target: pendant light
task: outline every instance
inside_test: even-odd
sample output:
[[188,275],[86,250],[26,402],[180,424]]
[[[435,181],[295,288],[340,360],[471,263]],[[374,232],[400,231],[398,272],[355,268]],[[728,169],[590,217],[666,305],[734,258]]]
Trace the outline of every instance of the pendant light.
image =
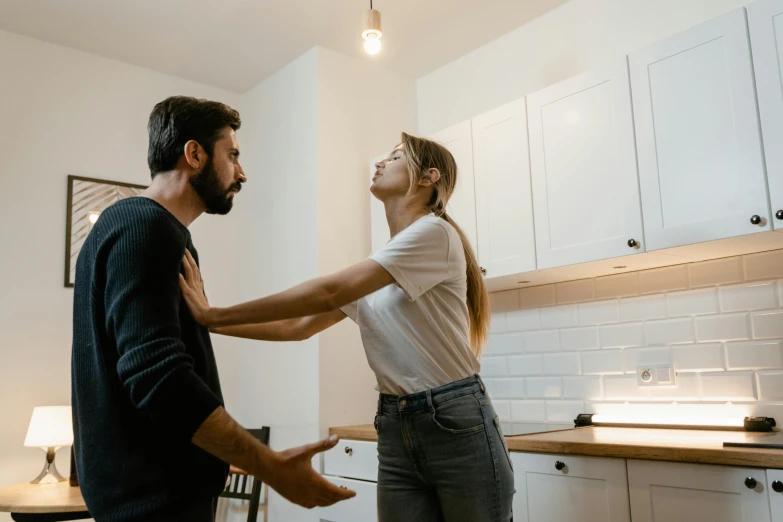
[[381,41],[382,34],[381,23],[381,13],[373,8],[372,0],[370,0],[370,8],[366,13],[364,30],[362,33],[362,37],[364,40],[364,48],[368,55],[377,55],[380,51],[382,46]]

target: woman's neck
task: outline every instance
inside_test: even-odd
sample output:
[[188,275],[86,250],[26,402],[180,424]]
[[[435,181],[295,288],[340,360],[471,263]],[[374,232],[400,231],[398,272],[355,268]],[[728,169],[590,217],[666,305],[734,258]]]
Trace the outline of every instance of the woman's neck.
[[390,232],[390,237],[393,237],[416,221],[429,213],[425,208],[411,205],[411,201],[399,200],[388,201],[384,202],[387,221]]

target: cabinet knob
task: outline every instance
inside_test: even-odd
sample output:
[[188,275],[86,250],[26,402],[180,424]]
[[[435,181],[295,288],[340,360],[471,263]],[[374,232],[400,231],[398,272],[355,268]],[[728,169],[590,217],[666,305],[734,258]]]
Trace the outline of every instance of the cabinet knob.
[[350,456],[352,456],[353,452],[352,448],[346,446],[344,452]]
[[778,210],[775,215],[778,220],[783,220],[783,210]]
[[565,464],[561,461],[556,461],[555,466],[555,468],[559,471],[563,470],[565,468]]
[[481,270],[482,275],[486,276],[487,275],[487,271],[484,267],[480,267],[480,272]]
[[640,245],[639,244],[635,239],[629,239],[627,243],[630,248],[639,248]]
[[749,489],[755,489],[757,486],[757,482],[755,478],[751,477],[747,477],[744,482],[746,487]]
[[751,224],[756,225],[762,224],[761,223],[761,217],[758,215],[753,215],[750,220]]
[[783,493],[783,482],[779,481],[780,480],[776,480],[774,481],[773,481],[771,486],[774,491],[779,493]]

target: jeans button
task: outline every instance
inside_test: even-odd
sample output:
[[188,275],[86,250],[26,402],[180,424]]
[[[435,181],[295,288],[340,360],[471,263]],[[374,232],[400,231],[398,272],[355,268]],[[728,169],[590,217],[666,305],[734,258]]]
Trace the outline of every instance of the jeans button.
[[407,405],[407,401],[405,400],[401,400],[400,403],[400,407],[405,407]]

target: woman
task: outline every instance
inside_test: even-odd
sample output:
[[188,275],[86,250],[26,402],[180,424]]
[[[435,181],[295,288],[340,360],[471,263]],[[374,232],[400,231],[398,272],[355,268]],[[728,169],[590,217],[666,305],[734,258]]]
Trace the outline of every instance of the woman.
[[392,240],[368,259],[332,275],[312,280],[278,294],[228,308],[211,308],[205,298],[198,268],[188,252],[184,261],[185,277],[181,277],[182,292],[195,318],[221,334],[261,340],[283,341],[304,340],[348,317],[358,323],[369,364],[376,374],[380,394],[375,422],[379,444],[378,506],[380,522],[508,522],[512,518],[513,472],[497,416],[478,374],[478,357],[486,340],[489,320],[488,298],[474,253],[461,230],[444,211],[457,182],[457,165],[449,151],[435,142],[403,133],[401,142],[388,158],[378,163],[370,192],[384,203]]

